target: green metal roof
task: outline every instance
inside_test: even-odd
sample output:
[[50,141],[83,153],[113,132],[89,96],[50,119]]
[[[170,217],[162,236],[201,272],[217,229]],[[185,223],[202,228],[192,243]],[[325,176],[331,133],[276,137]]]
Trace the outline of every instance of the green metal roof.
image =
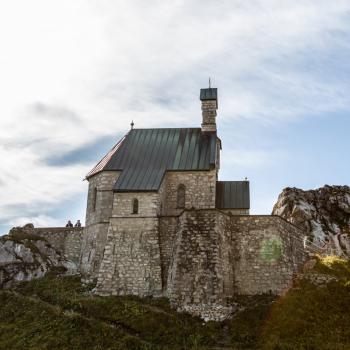
[[201,89],[200,92],[200,100],[217,100],[217,88],[207,88],[205,89]]
[[216,188],[216,207],[219,209],[250,209],[250,198],[249,181],[218,181]]
[[[200,128],[180,128],[176,129],[132,129],[104,162],[100,166],[101,162],[95,167],[99,172],[104,170],[109,171],[115,170],[122,171],[114,187],[115,192],[144,191],[158,191],[166,171],[191,171],[210,170],[215,166],[216,158],[216,152],[217,136],[215,132],[202,132]],[[89,176],[93,176],[96,172],[92,171]]]

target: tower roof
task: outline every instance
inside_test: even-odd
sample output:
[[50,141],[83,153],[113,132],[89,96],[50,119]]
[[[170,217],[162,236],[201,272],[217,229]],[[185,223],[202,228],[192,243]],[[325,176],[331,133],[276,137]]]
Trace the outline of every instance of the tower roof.
[[200,92],[200,99],[201,101],[208,100],[217,100],[218,95],[217,92],[217,88],[207,88],[205,89],[201,89]]

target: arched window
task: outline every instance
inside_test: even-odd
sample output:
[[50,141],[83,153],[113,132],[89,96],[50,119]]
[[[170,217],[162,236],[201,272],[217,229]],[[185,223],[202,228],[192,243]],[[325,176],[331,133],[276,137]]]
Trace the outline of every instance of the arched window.
[[96,186],[93,190],[92,201],[92,211],[95,211],[96,210],[97,200],[97,190]]
[[186,189],[185,185],[181,184],[178,186],[177,193],[177,208],[182,209],[186,208],[185,207],[185,205]]
[[132,214],[138,214],[139,212],[139,203],[138,199],[134,198],[136,199],[133,199],[132,204]]

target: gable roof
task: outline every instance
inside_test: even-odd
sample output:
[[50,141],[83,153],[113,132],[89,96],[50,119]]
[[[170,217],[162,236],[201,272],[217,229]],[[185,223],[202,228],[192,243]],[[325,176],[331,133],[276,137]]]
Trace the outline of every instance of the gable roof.
[[86,179],[88,179],[94,175],[102,171],[108,163],[114,154],[119,148],[125,139],[126,136],[124,136],[108,153],[104,156],[90,172],[86,175]]
[[87,176],[88,178],[101,171],[122,171],[114,187],[114,191],[118,192],[141,191],[158,191],[166,171],[191,171],[210,170],[215,166],[216,160],[216,152],[217,136],[215,132],[204,132],[199,128],[177,128],[175,129],[134,129],[129,132],[121,142],[116,145],[97,165]]
[[216,208],[221,209],[250,209],[250,200],[249,181],[217,181],[216,190]]

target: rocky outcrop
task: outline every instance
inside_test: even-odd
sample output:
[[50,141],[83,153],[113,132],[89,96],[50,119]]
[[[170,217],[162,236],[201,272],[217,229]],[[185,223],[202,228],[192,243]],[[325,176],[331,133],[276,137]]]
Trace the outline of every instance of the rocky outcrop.
[[305,191],[295,188],[286,188],[279,196],[278,200],[273,209],[272,214],[281,216],[296,225],[302,228],[308,235],[313,245],[328,254],[332,253],[342,256],[350,256],[350,186],[327,186],[314,190]]
[[22,281],[27,281],[44,276],[49,271],[53,269],[59,269],[66,272],[73,273],[76,271],[75,265],[68,261],[43,238],[35,233],[33,224],[27,224],[22,228],[18,227],[11,230],[7,236],[0,237],[0,288],[10,288],[14,283]]

